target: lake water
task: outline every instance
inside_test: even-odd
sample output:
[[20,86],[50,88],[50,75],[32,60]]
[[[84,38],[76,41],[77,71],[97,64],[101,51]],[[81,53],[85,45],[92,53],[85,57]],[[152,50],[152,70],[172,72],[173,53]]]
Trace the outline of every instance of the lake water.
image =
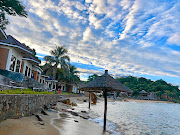
[[[146,103],[140,102],[126,102],[117,101],[113,102],[108,102],[107,113],[107,130],[111,131],[113,135],[180,135],[180,104],[160,103],[154,103],[150,102]],[[103,126],[104,105],[104,101],[97,101],[99,102],[95,105],[91,105],[91,108],[90,113],[93,118],[89,120],[91,120],[99,123],[99,125]],[[78,106],[82,109],[83,109],[87,108],[88,104],[89,103],[86,103],[82,104],[78,104]]]

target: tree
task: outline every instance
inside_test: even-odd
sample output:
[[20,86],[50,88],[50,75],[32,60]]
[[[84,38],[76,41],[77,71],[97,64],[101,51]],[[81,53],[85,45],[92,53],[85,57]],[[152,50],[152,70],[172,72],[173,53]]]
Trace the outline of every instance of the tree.
[[76,70],[78,69],[74,66],[73,65],[69,65],[69,82],[71,83],[75,83],[75,84],[79,83],[80,79],[78,75],[76,75],[80,72]]
[[68,63],[70,60],[69,56],[66,55],[68,51],[67,50],[65,47],[66,46],[56,46],[56,49],[51,51],[52,52],[50,52],[52,56],[45,56],[44,58],[46,62],[46,63],[43,67],[43,68],[45,71],[47,75],[53,75],[53,79],[56,79],[57,77],[58,66],[60,66],[61,70],[63,71],[67,70],[68,66]]
[[92,74],[94,75],[89,76],[87,82],[89,82],[94,80],[99,76],[96,74]]
[[3,29],[5,29],[7,24],[9,24],[9,22],[7,18],[6,20],[5,14],[11,15],[15,16],[18,15],[22,17],[27,17],[27,12],[25,11],[25,7],[18,1],[20,0],[0,0],[0,27]]
[[36,51],[33,47],[32,51],[32,55],[35,56],[36,56]]

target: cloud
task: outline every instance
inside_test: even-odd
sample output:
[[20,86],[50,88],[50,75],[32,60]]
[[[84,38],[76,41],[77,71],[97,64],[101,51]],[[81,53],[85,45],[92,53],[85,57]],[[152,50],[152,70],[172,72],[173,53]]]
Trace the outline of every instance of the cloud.
[[95,38],[90,27],[86,28],[86,29],[83,34],[83,41],[90,41],[94,39],[95,39]]
[[22,2],[26,5],[28,13],[28,18],[23,18],[15,16],[8,16],[11,24],[7,26],[6,34],[10,34],[22,42],[37,50],[38,54],[49,55],[49,51],[53,49],[57,45],[65,45],[67,48],[72,62],[77,65],[83,76],[85,78],[89,75],[95,73],[102,74],[106,68],[114,76],[129,75],[154,77],[152,76],[165,76],[171,78],[175,78],[180,81],[180,74],[179,70],[180,64],[180,52],[177,48],[180,44],[179,35],[180,37],[180,19],[179,15],[180,1],[158,1],[154,0],[150,1],[140,0],[90,0],[82,1],[68,0],[54,1],[50,0],[46,1],[42,0],[26,0]]
[[169,37],[167,41],[170,43],[172,43],[180,46],[180,40],[179,36],[180,38],[180,33],[177,33],[173,34],[170,38]]

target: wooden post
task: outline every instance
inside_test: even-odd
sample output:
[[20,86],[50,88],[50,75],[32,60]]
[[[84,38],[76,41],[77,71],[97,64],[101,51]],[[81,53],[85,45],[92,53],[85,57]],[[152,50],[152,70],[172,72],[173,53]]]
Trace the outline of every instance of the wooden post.
[[89,92],[89,108],[90,110],[91,98],[91,92]]
[[103,130],[105,133],[106,129],[106,122],[107,108],[107,90],[104,90],[104,106],[105,104],[104,109],[104,130]]

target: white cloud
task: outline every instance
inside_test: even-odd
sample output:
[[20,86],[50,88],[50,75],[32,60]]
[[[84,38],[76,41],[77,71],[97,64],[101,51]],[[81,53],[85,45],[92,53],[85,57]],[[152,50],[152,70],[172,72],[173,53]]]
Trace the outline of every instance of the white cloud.
[[180,33],[176,33],[174,34],[167,40],[168,42],[176,44],[180,46]]
[[88,71],[85,66],[78,69],[84,74],[84,77],[91,73],[103,73],[105,69],[109,69],[110,73],[115,76],[120,75],[154,75],[163,76],[180,77],[179,67],[180,65],[180,51],[169,49],[169,45],[176,45],[176,46],[180,45],[179,35],[180,31],[180,27],[179,6],[178,2],[174,2],[174,4],[167,2],[158,2],[155,0],[150,1],[136,0],[107,0],[109,1],[101,0],[85,0],[86,4],[80,1],[74,1],[66,0],[56,1],[32,0],[27,2],[26,0],[28,13],[29,14],[28,18],[16,17],[8,16],[11,24],[7,26],[7,33],[12,35],[19,40],[36,49],[37,52],[48,55],[50,50],[54,49],[55,45],[65,45],[68,49],[71,60],[73,62],[81,64],[93,65],[94,67],[98,67],[97,70],[92,69]]
[[90,41],[94,39],[95,39],[95,38],[90,27],[86,28],[86,29],[83,34],[83,41]]

